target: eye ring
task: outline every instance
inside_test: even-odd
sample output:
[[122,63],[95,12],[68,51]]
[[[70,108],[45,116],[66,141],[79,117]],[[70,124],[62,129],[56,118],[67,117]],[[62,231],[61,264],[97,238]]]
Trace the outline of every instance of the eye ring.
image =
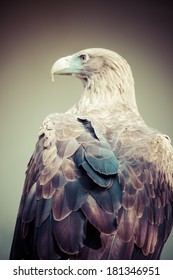
[[89,56],[86,54],[81,54],[79,57],[82,62],[86,62],[88,60]]

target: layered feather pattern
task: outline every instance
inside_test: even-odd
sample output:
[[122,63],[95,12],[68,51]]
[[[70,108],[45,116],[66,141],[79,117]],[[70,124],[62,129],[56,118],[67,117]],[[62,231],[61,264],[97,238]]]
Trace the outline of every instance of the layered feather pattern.
[[[117,214],[122,202],[122,190],[117,178],[118,168],[118,162],[108,142],[104,139],[98,139],[90,122],[86,120],[80,120],[67,116],[55,115],[45,120],[40,131],[40,138],[37,144],[36,150],[28,166],[21,207],[19,214],[18,222],[23,233],[21,238],[22,244],[28,242],[27,237],[32,229],[34,237],[32,249],[23,253],[23,255],[13,255],[17,248],[13,248],[10,258],[39,258],[48,259],[55,258],[59,259],[77,254],[86,242],[88,247],[93,246],[88,233],[88,228],[95,228],[93,237],[97,239],[96,242],[101,247],[100,233],[110,234],[116,231],[117,223]],[[30,181],[30,171],[33,167],[33,163],[35,168],[35,172],[39,174],[38,179]],[[62,121],[64,124],[64,130],[55,130],[55,126],[59,127]],[[47,248],[43,252],[41,244],[45,242]],[[66,134],[66,130],[71,134],[70,139]],[[17,244],[14,239],[13,246]],[[42,150],[40,147],[42,142]],[[27,234],[25,229],[27,226]]]
[[172,229],[173,223],[173,150],[169,137],[147,126],[141,117],[138,111],[135,98],[133,77],[129,66],[125,60],[114,52],[102,49],[88,49],[62,59],[54,64],[52,70],[52,77],[56,74],[73,74],[82,80],[85,89],[82,97],[66,114],[52,114],[47,117],[40,128],[39,138],[34,152],[29,162],[15,228],[11,251],[9,259],[159,259],[164,245]]

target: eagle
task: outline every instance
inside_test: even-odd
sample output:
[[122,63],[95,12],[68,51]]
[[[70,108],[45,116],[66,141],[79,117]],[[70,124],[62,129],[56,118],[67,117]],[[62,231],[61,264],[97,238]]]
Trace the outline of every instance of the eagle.
[[23,190],[19,207],[10,254],[10,259],[42,259],[63,260],[68,259],[101,260],[115,259],[119,260],[140,259],[159,259],[165,243],[172,229],[173,223],[173,148],[169,137],[155,129],[146,125],[138,110],[135,97],[134,81],[131,69],[125,59],[115,52],[100,48],[89,48],[59,59],[54,63],[51,70],[52,81],[56,75],[74,75],[82,81],[84,88],[83,94],[73,107],[66,112],[50,114],[42,123],[34,152],[28,164]]

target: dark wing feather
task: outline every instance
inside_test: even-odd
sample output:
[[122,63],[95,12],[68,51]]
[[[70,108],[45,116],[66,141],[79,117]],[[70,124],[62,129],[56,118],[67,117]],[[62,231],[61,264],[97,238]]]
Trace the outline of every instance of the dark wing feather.
[[35,259],[37,258],[43,260],[50,259],[52,260],[61,259],[65,258],[62,252],[57,245],[53,235],[52,232],[53,231],[51,218],[50,216],[42,222],[39,226],[35,228],[36,241],[35,244],[36,250]]
[[39,199],[41,200],[37,201],[37,205],[36,216],[35,226],[39,228],[44,221],[49,217],[51,210],[51,199]]
[[96,186],[90,190],[91,195],[92,195],[98,204],[102,209],[108,213],[113,213],[118,212],[119,208],[120,209],[122,202],[122,189],[116,178],[115,178],[110,188],[106,189],[100,189]]
[[79,254],[83,248],[98,249],[102,247],[101,236],[101,232],[108,234],[116,231],[117,221],[117,214],[122,202],[122,190],[117,180],[118,162],[109,145],[103,136],[96,134],[91,122],[86,120],[77,119],[70,115],[56,114],[48,117],[42,125],[38,142],[34,153],[28,165],[22,198],[19,210],[11,252],[10,259],[26,259],[30,258],[37,259],[56,259],[73,258]]
[[25,223],[27,223],[31,221],[35,218],[36,214],[36,208],[37,204],[36,197],[36,184],[34,184],[31,188],[26,198],[24,209],[22,215],[22,221]]
[[106,212],[100,207],[92,196],[89,196],[86,201],[82,207],[82,210],[85,215],[90,222],[92,224],[101,232],[109,234],[115,231],[116,227],[116,218],[114,213],[112,214]]
[[[123,189],[122,207],[118,213],[118,228],[117,233],[120,240],[122,240],[122,248],[124,241],[131,244],[133,247],[131,258],[134,259],[159,259],[164,243],[167,239],[171,231],[173,222],[171,216],[173,215],[172,190],[173,183],[171,177],[172,172],[170,169],[173,158],[172,148],[161,135],[152,134],[148,135],[143,135],[143,137],[146,141],[136,142],[135,151],[129,140],[129,151],[127,155],[125,148],[123,152],[122,145],[119,154],[122,158],[121,164],[121,169],[119,173],[119,179]],[[143,149],[143,157],[137,157]],[[161,156],[165,156],[164,162],[160,160]],[[160,157],[158,154],[158,144],[160,147]],[[169,157],[163,153],[169,152]],[[134,244],[130,243],[134,237]],[[126,156],[122,157],[123,153]]]
[[107,175],[112,175],[116,173],[117,173],[118,167],[118,162],[115,157],[115,156],[109,146],[106,148],[105,146],[104,149],[101,145],[96,147],[95,145],[91,145],[85,148],[85,158],[86,160],[93,169],[97,172]]
[[[10,257],[12,259],[141,259],[159,259],[164,244],[171,232],[173,221],[173,175],[172,171],[173,161],[173,153],[172,148],[165,137],[152,131],[133,127],[131,131],[116,124],[103,134],[98,122],[81,118],[77,119],[73,116],[66,114],[56,114],[48,117],[43,124],[40,133],[38,142],[34,153],[28,165],[24,187],[14,234]],[[109,144],[105,138],[109,138]]]
[[77,211],[73,212],[64,219],[60,221],[56,222],[54,220],[54,226],[53,224],[54,231],[54,235],[57,243],[61,249],[63,251],[68,254],[74,254],[79,252],[83,244],[86,237],[85,235],[86,229],[86,218],[81,211]]

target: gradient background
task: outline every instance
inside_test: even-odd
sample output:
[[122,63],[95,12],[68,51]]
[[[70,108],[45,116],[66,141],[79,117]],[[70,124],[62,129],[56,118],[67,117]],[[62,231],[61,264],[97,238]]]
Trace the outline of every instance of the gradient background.
[[[50,80],[50,69],[55,60],[60,57],[71,54],[81,49],[92,47],[102,47],[114,50],[126,58],[132,68],[135,80],[137,101],[140,113],[148,124],[167,134],[173,139],[172,122],[173,118],[172,67],[173,63],[172,48],[172,23],[173,16],[171,4],[167,1],[153,1],[146,5],[146,1],[120,1],[93,1],[64,1],[64,5],[59,0],[50,1],[14,1],[8,2],[0,9],[1,49],[0,54],[1,58],[0,73],[0,127],[1,131],[0,144],[0,259],[8,259],[15,221],[23,185],[25,168],[36,144],[39,128],[44,118],[51,112],[64,112],[78,99],[82,91],[82,83],[73,77],[57,77],[54,84]],[[173,233],[169,239],[163,251],[162,259],[173,259]]]

